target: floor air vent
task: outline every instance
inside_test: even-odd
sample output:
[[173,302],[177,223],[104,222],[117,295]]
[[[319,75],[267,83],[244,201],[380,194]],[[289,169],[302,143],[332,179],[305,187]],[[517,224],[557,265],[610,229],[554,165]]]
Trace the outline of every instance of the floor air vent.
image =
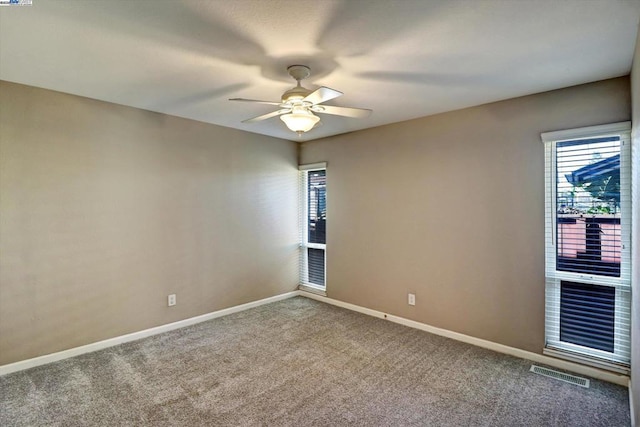
[[532,365],[530,371],[547,377],[553,378],[576,385],[586,388],[589,388],[590,380],[561,372],[546,368],[534,365]]

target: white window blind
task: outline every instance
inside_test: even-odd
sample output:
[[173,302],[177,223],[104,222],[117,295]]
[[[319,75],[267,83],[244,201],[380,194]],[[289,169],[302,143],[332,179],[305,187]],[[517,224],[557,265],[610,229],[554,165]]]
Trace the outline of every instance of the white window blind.
[[326,224],[327,219],[326,212],[326,163],[318,163],[316,164],[300,166],[300,207],[300,228],[301,232],[300,241],[300,284],[324,290],[326,286]]
[[545,326],[546,334],[546,353],[622,372],[627,372],[630,358],[630,283],[631,279],[630,238],[631,194],[630,183],[630,122],[541,134],[545,146],[545,186],[546,310]]

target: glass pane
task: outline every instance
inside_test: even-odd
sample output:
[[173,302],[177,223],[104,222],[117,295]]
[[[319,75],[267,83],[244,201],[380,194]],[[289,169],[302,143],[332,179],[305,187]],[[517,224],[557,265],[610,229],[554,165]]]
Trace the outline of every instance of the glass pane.
[[620,137],[607,137],[593,139],[561,142],[557,144],[557,174],[556,179],[557,201],[557,270],[620,277],[621,232],[620,223]]
[[560,329],[560,340],[571,343],[610,352],[614,352],[615,304],[615,287],[601,286],[565,281],[561,282]]
[[307,248],[308,262],[308,274],[309,282],[321,286],[325,287],[325,251],[321,249]]
[[308,187],[307,191],[308,201],[308,243],[319,243],[326,244],[326,170],[320,171],[312,171],[308,173]]

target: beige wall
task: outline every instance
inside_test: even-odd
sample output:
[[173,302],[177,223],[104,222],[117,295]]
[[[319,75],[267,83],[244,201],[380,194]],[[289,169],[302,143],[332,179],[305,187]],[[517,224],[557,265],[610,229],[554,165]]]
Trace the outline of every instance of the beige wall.
[[[540,140],[541,132],[630,120],[630,93],[628,77],[605,81],[514,99],[306,143],[301,148],[302,163],[328,161],[327,182],[327,292],[330,297],[499,343],[539,353],[544,346],[544,216],[543,145]],[[407,306],[407,292],[416,292],[416,307]]]
[[632,241],[633,276],[632,281],[632,390],[635,419],[635,425],[640,427],[640,250],[639,246],[640,242],[640,30],[637,39],[631,77],[632,107],[632,121],[633,125],[632,136],[632,188],[633,194],[632,198],[634,202],[633,209],[632,230],[633,234]]
[[[293,290],[297,284],[297,147],[295,143],[36,88],[0,82],[0,365],[101,340]],[[167,294],[176,292],[178,305],[167,308]]]
[[[295,289],[297,281],[296,168],[298,151],[295,143],[30,87],[0,81],[0,365],[148,328]],[[303,144],[299,154],[302,163],[329,161],[327,285],[330,297],[538,353],[544,344],[543,175],[541,132],[628,120],[630,108],[629,79],[621,78],[471,108]],[[177,293],[178,306],[166,308],[166,295]],[[408,291],[418,294],[415,308],[405,304]]]

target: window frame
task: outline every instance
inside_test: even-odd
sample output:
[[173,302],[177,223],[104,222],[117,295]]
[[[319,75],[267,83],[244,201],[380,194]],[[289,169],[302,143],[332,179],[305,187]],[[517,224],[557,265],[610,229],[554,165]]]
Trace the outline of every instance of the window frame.
[[[299,219],[300,239],[300,252],[299,287],[308,291],[325,294],[327,282],[327,244],[315,243],[309,242],[309,204],[308,191],[309,173],[317,171],[325,171],[325,183],[327,179],[327,162],[320,162],[318,163],[299,165],[300,181],[299,179],[300,199]],[[323,251],[324,255],[324,286],[309,281],[308,253],[307,249],[318,249]]]
[[[630,340],[629,312],[631,305],[631,201],[631,122],[621,122],[605,125],[593,126],[567,130],[543,133],[541,139],[545,146],[545,322],[545,347],[542,353],[549,355],[625,374],[629,374]],[[561,142],[595,138],[608,136],[620,136],[620,232],[621,236],[620,277],[557,270],[558,219],[557,208],[557,144]],[[615,313],[614,352],[609,352],[566,342],[560,340],[560,297],[561,285],[563,281],[606,286],[615,288]]]

